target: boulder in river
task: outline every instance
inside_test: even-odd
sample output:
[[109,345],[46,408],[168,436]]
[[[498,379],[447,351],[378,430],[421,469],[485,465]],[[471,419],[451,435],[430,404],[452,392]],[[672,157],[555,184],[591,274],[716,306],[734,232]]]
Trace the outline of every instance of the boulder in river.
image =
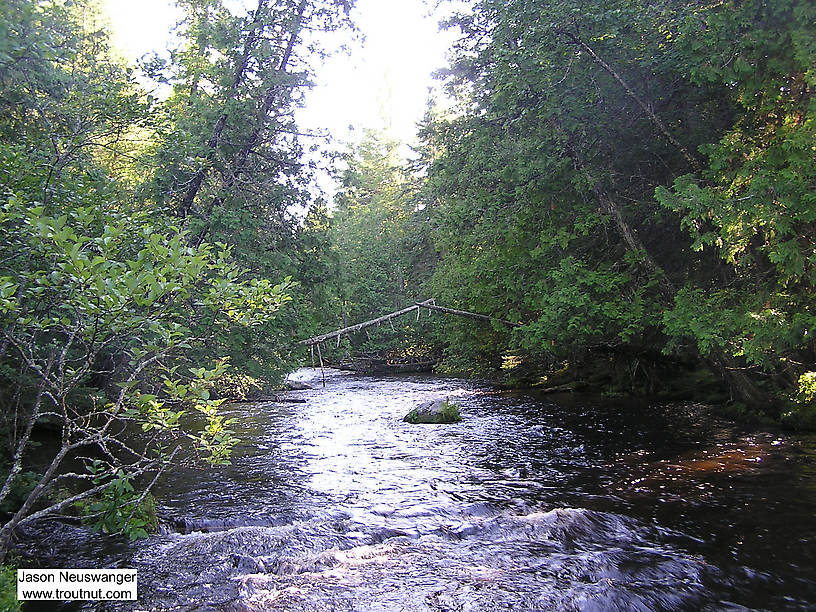
[[444,424],[462,421],[458,405],[450,402],[448,398],[445,399],[439,399],[428,402],[421,403],[404,417],[403,421],[414,424]]

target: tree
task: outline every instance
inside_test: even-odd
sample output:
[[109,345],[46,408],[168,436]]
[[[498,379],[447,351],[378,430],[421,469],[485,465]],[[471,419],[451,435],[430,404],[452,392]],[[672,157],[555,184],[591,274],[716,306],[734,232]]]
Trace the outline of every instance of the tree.
[[[415,258],[417,251],[414,241],[417,234],[416,217],[422,213],[417,210],[415,179],[407,173],[399,156],[399,144],[378,133],[367,132],[362,142],[349,150],[345,158],[346,166],[341,175],[342,184],[335,197],[336,210],[332,219],[331,237],[338,261],[335,275],[336,293],[336,309],[342,315],[335,323],[342,327],[367,320],[424,299],[422,293],[426,288],[420,275],[416,274]],[[358,352],[382,354],[415,352],[422,341],[413,328],[396,330],[389,326],[382,330],[366,331],[366,340],[356,347]]]
[[[143,178],[143,138],[156,123],[151,99],[137,88],[128,70],[110,58],[105,35],[89,2],[32,3],[10,0],[4,3],[0,48],[2,95],[0,99],[0,261],[4,262],[0,282],[0,404],[5,468],[0,503],[19,493],[20,473],[29,465],[35,427],[48,426],[55,432],[57,447],[51,456],[40,455],[44,472],[28,479],[30,485],[0,529],[0,556],[4,556],[14,529],[19,525],[93,495],[103,495],[96,512],[100,525],[142,535],[135,507],[171,460],[200,458],[214,463],[227,461],[235,439],[208,388],[228,364],[205,351],[219,350],[225,335],[246,334],[270,321],[287,299],[288,279],[277,284],[248,276],[226,244],[211,245],[178,228],[156,203],[138,199],[133,191]],[[68,459],[81,459],[88,472],[65,472],[64,463]],[[64,485],[71,490],[60,502],[47,494]],[[145,488],[136,492],[139,476]]]
[[[813,66],[816,61],[814,9],[809,3],[787,2],[768,4],[748,2],[737,11],[730,6],[692,15],[679,36],[694,82],[714,82],[727,92],[739,113],[727,131],[701,148],[709,161],[702,171],[681,176],[656,192],[659,203],[682,216],[681,223],[692,239],[692,249],[718,257],[729,271],[725,283],[687,284],[665,320],[667,331],[675,343],[694,342],[704,354],[717,348],[744,360],[750,369],[768,375],[777,393],[785,391],[816,363],[816,316],[813,299],[816,276],[816,199],[813,194],[816,166],[813,146],[816,109]],[[731,60],[721,65],[702,61],[702,54],[728,56]],[[700,40],[692,34],[695,25],[712,33]]]
[[[780,317],[763,315],[761,304],[779,313],[757,280],[790,287],[790,270],[799,282],[807,275],[809,205],[806,190],[813,164],[806,150],[812,128],[806,119],[811,103],[808,67],[812,67],[812,10],[803,2],[724,4],[704,9],[692,3],[645,3],[628,0],[589,6],[581,2],[482,1],[450,22],[464,31],[448,79],[461,101],[459,117],[434,123],[426,133],[429,145],[441,152],[429,165],[428,198],[436,202],[437,244],[443,256],[435,281],[464,307],[486,312],[512,312],[529,323],[512,336],[499,336],[490,353],[522,349],[545,360],[578,359],[595,349],[626,355],[660,350],[680,356],[704,358],[729,381],[736,398],[762,404],[767,393],[756,385],[771,373],[779,392],[785,385],[768,366],[771,355],[796,356],[798,373],[808,359],[810,309],[806,299],[783,297],[790,314]],[[755,227],[770,227],[781,225],[780,240],[769,239],[770,265],[741,269],[727,252],[754,253],[743,244]],[[792,196],[786,208],[765,205],[752,210],[758,192],[745,191],[749,176]],[[691,244],[680,226],[691,229],[696,239]],[[791,336],[785,323],[796,319],[798,326]],[[727,196],[728,207],[710,202]],[[746,134],[757,147],[743,147]]]
[[293,116],[313,78],[313,59],[320,54],[321,33],[350,25],[348,18],[350,3],[331,0],[261,0],[244,15],[220,0],[186,0],[180,4],[186,13],[179,26],[180,43],[167,61],[152,61],[150,73],[172,86],[172,94],[160,107],[162,123],[146,161],[153,175],[145,187],[145,196],[167,207],[177,218],[174,222],[189,230],[193,245],[206,239],[231,244],[235,259],[258,276],[277,278],[291,276],[295,281],[290,292],[294,299],[286,314],[254,330],[234,330],[220,338],[221,351],[231,355],[234,364],[258,377],[280,371],[293,364],[293,341],[310,329],[313,309],[309,254],[315,234],[304,226],[304,216],[312,207],[311,168],[302,161],[301,133]]
[[[16,385],[5,394],[6,442],[13,458],[0,495],[0,503],[7,496],[21,470],[35,424],[47,421],[58,431],[59,446],[21,506],[0,530],[0,543],[4,552],[13,529],[22,523],[58,510],[115,484],[162,468],[179,453],[178,438],[183,435],[192,441],[194,451],[215,464],[227,460],[234,442],[228,422],[216,412],[221,400],[210,400],[208,385],[225,367],[190,369],[190,375],[178,371],[185,351],[209,340],[208,336],[193,337],[190,321],[206,321],[212,335],[220,327],[237,324],[251,326],[267,320],[287,299],[284,285],[273,286],[267,281],[241,281],[241,271],[229,261],[229,251],[205,245],[196,248],[187,246],[185,233],[161,234],[143,214],[131,215],[80,206],[56,218],[12,196],[0,214],[3,230],[16,238],[1,250],[4,260],[19,258],[30,264],[0,278],[0,318],[3,326],[4,366],[16,370]],[[48,490],[71,481],[91,484],[65,499],[32,513],[34,506]],[[100,460],[85,463],[95,469],[85,474],[58,472],[65,460],[81,452],[102,455]],[[112,369],[108,395],[88,389],[106,367]],[[184,413],[194,407],[206,420],[200,432],[190,428]],[[135,435],[128,422],[139,424],[146,436]]]
[[[33,199],[48,207],[57,207],[79,187],[108,193],[133,181],[136,170],[134,159],[141,146],[139,131],[153,118],[149,111],[151,99],[135,86],[130,71],[112,59],[108,52],[106,33],[91,4],[58,2],[45,6],[23,0],[2,0],[2,12],[5,17],[0,25],[0,131],[4,189],[29,192]],[[114,171],[123,180],[113,183],[106,175]]]
[[[156,146],[154,166],[157,170],[153,185],[154,196],[169,204],[201,239],[207,234],[232,243],[253,240],[266,246],[292,230],[292,211],[306,203],[308,172],[300,161],[301,151],[293,112],[300,100],[300,91],[310,86],[311,72],[308,55],[316,41],[304,45],[304,32],[327,31],[347,25],[348,2],[312,0],[260,0],[254,10],[245,15],[235,15],[218,0],[188,0],[182,3],[186,16],[180,25],[183,45],[172,54],[169,64],[154,63],[152,74],[173,84],[173,93],[163,109],[168,121]],[[256,249],[246,249],[249,265],[262,268],[265,262]]]

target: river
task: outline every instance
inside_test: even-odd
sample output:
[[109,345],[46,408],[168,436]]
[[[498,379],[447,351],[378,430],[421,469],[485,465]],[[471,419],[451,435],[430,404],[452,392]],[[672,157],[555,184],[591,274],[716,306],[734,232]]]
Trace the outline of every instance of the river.
[[[110,610],[490,610],[816,610],[816,445],[811,438],[745,430],[712,417],[707,407],[694,404],[655,405],[638,401],[497,391],[488,385],[435,376],[365,377],[329,370],[322,388],[319,371],[306,369],[294,375],[315,388],[289,394],[306,402],[238,404],[227,407],[242,440],[229,467],[167,473],[156,489],[166,532],[131,545],[113,545],[49,527],[54,562],[81,567],[116,566],[138,568],[140,603],[98,605]],[[410,425],[400,420],[417,403],[448,395],[462,407],[463,422],[449,425]]]

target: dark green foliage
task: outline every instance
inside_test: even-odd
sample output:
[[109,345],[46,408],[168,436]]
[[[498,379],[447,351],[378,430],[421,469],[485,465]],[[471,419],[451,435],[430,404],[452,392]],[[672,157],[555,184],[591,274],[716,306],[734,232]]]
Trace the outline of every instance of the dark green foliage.
[[[11,516],[19,509],[39,481],[42,475],[33,472],[27,471],[18,474],[12,481],[10,491],[0,505],[0,513],[5,516]],[[2,476],[4,482],[8,476],[5,472]]]
[[[149,533],[155,533],[158,528],[155,499],[148,493],[143,495],[135,489],[130,475],[119,471],[108,479],[103,474],[95,477],[94,484],[106,483],[106,487],[101,494],[82,504],[81,512],[94,530],[107,534],[123,534],[131,541],[148,537]],[[89,473],[93,475],[104,471],[99,461],[89,467]]]
[[[420,219],[423,213],[417,210],[416,180],[405,171],[398,156],[398,143],[370,131],[359,146],[352,149],[345,158],[347,166],[342,175],[342,186],[335,198],[337,208],[331,220],[332,262],[334,269],[330,281],[335,291],[331,305],[337,316],[334,322],[326,321],[329,326],[342,327],[358,323],[398,310],[429,297],[424,295],[426,279],[420,269],[420,263],[429,256],[421,232],[426,231]],[[426,354],[427,311],[420,321],[408,316],[377,328],[370,328],[343,341],[340,352],[333,347],[326,347],[329,356],[362,355],[401,360],[420,359]]]
[[[687,301],[680,303],[668,327],[672,337],[696,340],[704,352],[709,344],[727,346],[727,350],[767,372],[783,374],[790,381],[798,363],[813,363],[816,322],[813,293],[816,283],[816,197],[813,190],[816,173],[815,129],[816,121],[814,28],[814,9],[811,3],[780,2],[771,4],[747,3],[739,11],[727,10],[712,11],[706,19],[732,38],[705,39],[710,52],[731,53],[735,60],[717,71],[706,65],[693,67],[696,81],[714,81],[726,86],[739,112],[731,126],[702,149],[710,163],[701,174],[679,176],[670,187],[659,187],[656,195],[661,204],[682,215],[681,225],[690,234],[694,251],[713,252],[727,264],[728,285],[702,285],[686,291],[694,294],[694,306],[701,311],[716,309],[721,317],[702,325]],[[682,317],[690,317],[697,325],[683,325]]]
[[[252,376],[276,381],[300,359],[294,340],[308,335],[326,311],[322,285],[328,274],[324,258],[327,238],[321,219],[326,213],[322,201],[312,202],[309,187],[313,171],[304,163],[294,113],[312,80],[311,55],[320,52],[320,32],[348,26],[347,4],[329,0],[262,0],[243,15],[221,0],[185,0],[179,3],[185,14],[180,26],[181,39],[168,61],[156,58],[150,63],[151,73],[173,86],[171,96],[159,106],[157,126],[143,161],[151,173],[140,187],[140,196],[169,208],[177,223],[189,229],[194,241],[207,240],[232,245],[234,259],[258,277],[291,278],[289,308],[273,320],[249,330],[230,328],[216,338],[218,354],[230,356],[231,363]],[[302,42],[307,31],[309,44]]]
[[0,570],[0,609],[6,612],[17,612],[22,609],[22,603],[17,600],[17,567],[11,564],[4,564]]
[[816,138],[816,102],[813,98],[816,30],[813,4],[804,1],[723,3],[708,8],[691,3],[654,4],[628,0],[597,4],[535,0],[482,0],[448,24],[463,30],[447,77],[460,105],[452,115],[430,112],[423,131],[428,178],[423,187],[433,239],[441,258],[433,276],[434,295],[447,304],[525,323],[515,330],[479,328],[469,321],[446,321],[448,363],[479,362],[497,369],[504,355],[556,368],[564,359],[578,364],[600,350],[627,360],[658,353],[709,364],[745,402],[768,406],[768,395],[779,397],[816,361],[814,306]]

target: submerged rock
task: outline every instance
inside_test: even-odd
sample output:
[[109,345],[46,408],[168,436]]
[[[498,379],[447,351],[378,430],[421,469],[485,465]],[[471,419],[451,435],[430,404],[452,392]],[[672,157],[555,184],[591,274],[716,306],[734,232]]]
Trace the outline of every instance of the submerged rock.
[[462,420],[459,410],[459,406],[452,403],[447,399],[440,399],[420,404],[405,416],[403,421],[414,424],[444,424],[457,422]]

